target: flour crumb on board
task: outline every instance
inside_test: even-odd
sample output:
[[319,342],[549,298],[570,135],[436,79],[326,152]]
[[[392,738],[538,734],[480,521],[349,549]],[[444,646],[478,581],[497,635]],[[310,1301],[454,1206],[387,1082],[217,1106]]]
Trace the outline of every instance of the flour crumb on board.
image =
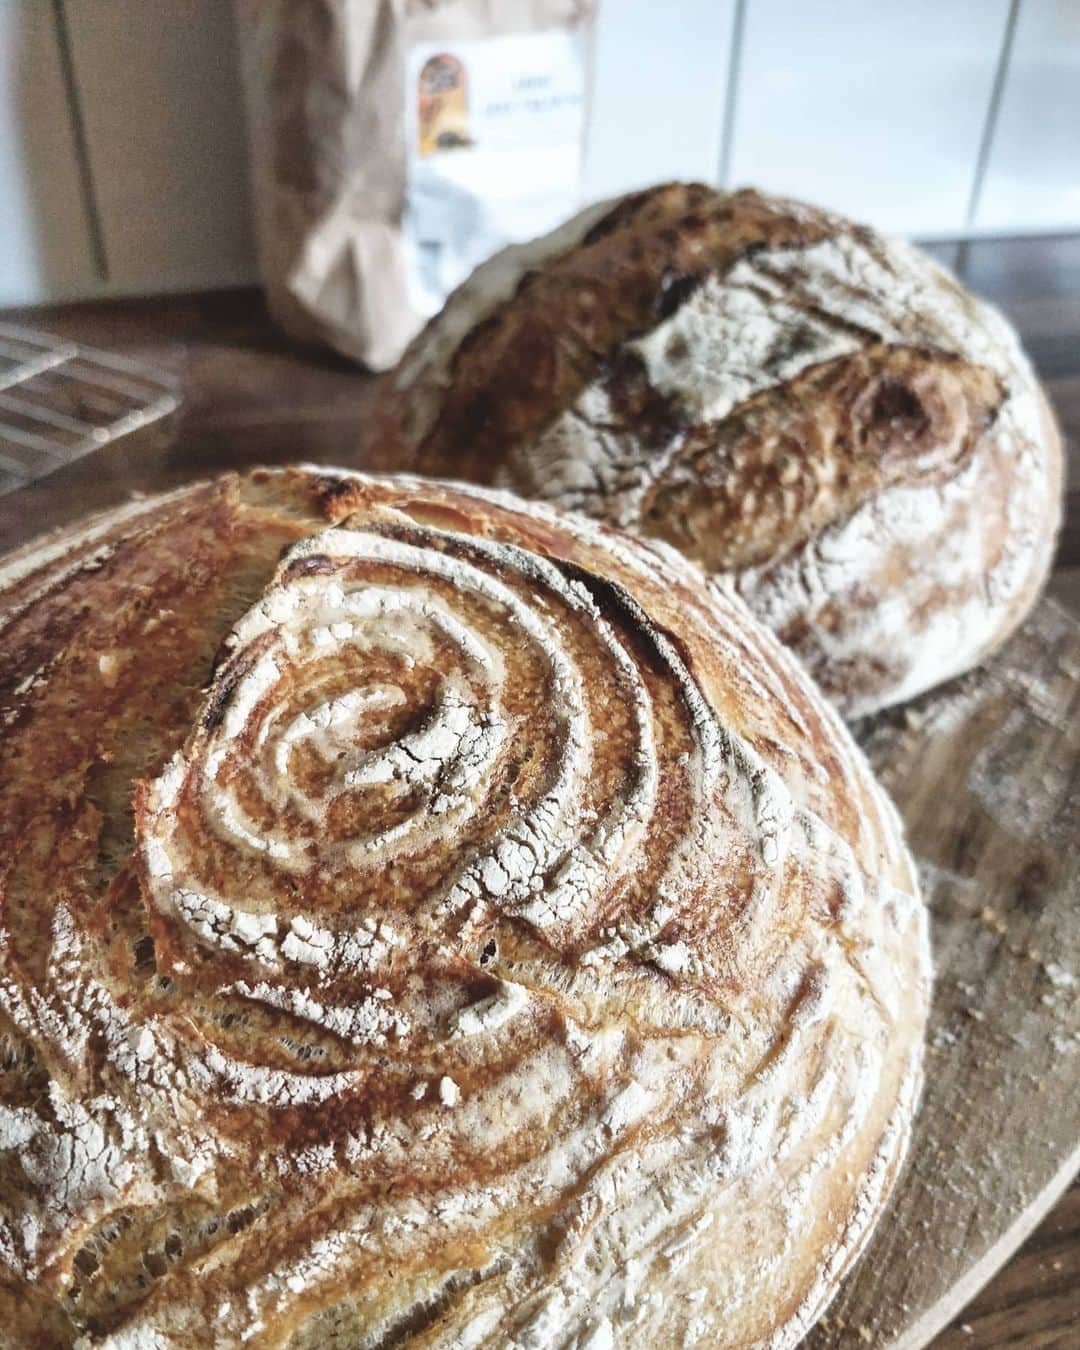
[[1070,991],[1080,988],[1080,982],[1074,972],[1054,961],[1043,963],[1043,969],[1047,978],[1055,989],[1061,991]]
[[989,906],[984,906],[979,913],[980,920],[988,927],[1000,935],[1005,935],[1008,931],[1008,925],[999,913],[993,908]]

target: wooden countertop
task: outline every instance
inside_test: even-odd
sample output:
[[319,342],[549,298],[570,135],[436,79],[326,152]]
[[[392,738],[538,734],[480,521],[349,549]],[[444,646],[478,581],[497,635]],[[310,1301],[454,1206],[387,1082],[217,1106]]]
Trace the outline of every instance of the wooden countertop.
[[[181,409],[166,421],[136,433],[17,492],[0,497],[0,552],[74,517],[123,499],[133,490],[153,490],[226,468],[296,460],[357,464],[374,381],[340,359],[295,348],[268,321],[257,292],[235,291],[202,295],[87,304],[6,312],[6,319],[156,363],[172,374],[182,397]],[[1068,450],[1069,487],[1052,593],[1080,615],[1080,236],[937,245],[931,250],[959,273],[968,286],[998,303],[1016,323],[1059,415]],[[1075,1347],[1080,1345],[1080,1178],[1021,1249],[934,1344],[944,1350],[987,1350],[991,1347]]]

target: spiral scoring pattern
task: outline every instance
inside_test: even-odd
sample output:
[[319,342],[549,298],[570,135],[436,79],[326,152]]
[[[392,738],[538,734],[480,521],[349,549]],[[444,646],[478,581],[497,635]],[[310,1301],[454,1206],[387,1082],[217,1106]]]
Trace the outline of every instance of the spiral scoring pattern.
[[[104,1038],[104,1062],[60,1123],[21,1115],[13,1127],[28,1147],[39,1229],[62,1274],[119,1214],[135,1233],[161,1213],[185,1236],[186,1258],[112,1317],[82,1325],[193,1345],[210,1324],[222,1343],[318,1344],[333,1332],[365,1345],[412,1337],[426,1344],[606,1345],[649,1334],[658,1344],[796,1338],[827,1298],[877,1212],[903,1146],[917,1084],[926,966],[924,919],[893,817],[840,726],[786,659],[733,602],[707,591],[676,556],[493,494],[355,479],[345,523],[299,540],[253,608],[236,624],[188,742],[136,797],[136,874],[157,974],[136,1001],[104,966],[99,937],[70,907],[55,906],[48,967],[30,989],[3,985],[4,1009],[22,1034],[73,1057],[89,1035]],[[45,1271],[7,1218],[0,1256],[34,1282]],[[97,1160],[76,1182],[53,1162],[64,1147]]]

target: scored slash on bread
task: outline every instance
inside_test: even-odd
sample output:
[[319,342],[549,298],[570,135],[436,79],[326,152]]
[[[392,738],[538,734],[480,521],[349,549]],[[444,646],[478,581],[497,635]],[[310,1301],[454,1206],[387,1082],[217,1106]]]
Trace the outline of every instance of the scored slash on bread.
[[916,349],[879,344],[811,367],[785,384],[750,397],[722,422],[689,428],[641,498],[640,529],[649,535],[664,539],[711,571],[728,572],[764,563],[798,548],[825,529],[844,520],[889,486],[938,485],[961,470],[996,415],[1002,396],[993,375],[978,366]]
[[835,713],[772,636],[672,550],[493,491],[292,469],[219,479],[100,516],[0,562],[0,1025],[5,1069],[0,1107],[0,1332],[11,1346],[430,1346],[795,1345],[828,1302],[880,1216],[904,1154],[918,1092],[930,985],[926,917],[897,817]]
[[1030,607],[1049,569],[1061,509],[1061,443],[1044,398],[1007,322],[916,249],[814,208],[747,190],[725,195],[699,184],[666,184],[588,210],[542,239],[498,253],[452,294],[383,383],[370,428],[371,448],[380,466],[494,484],[670,542],[735,589],[802,659],[840,709],[850,716],[903,700],[973,665],[1006,638]]

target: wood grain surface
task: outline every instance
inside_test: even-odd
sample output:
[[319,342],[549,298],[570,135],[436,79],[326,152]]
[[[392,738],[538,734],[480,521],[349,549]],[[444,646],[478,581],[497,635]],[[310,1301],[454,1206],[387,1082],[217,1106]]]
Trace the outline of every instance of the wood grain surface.
[[[144,430],[23,490],[0,498],[0,549],[10,548],[47,528],[142,490],[149,491],[228,467],[306,459],[327,463],[360,462],[372,382],[332,356],[298,350],[272,328],[255,292],[243,291],[168,299],[88,304],[50,310],[10,312],[5,317],[157,362],[173,373],[184,401],[171,421]],[[1003,1269],[991,1279],[998,1256],[985,1218],[973,1218],[968,1232],[959,1219],[972,1188],[950,1191],[948,1177],[917,1161],[911,1176],[931,1193],[937,1207],[926,1228],[908,1223],[896,1240],[859,1269],[815,1346],[887,1344],[886,1318],[840,1327],[872,1264],[886,1267],[891,1288],[911,1287],[908,1313],[934,1303],[917,1288],[915,1272],[954,1252],[972,1255],[977,1273],[967,1294],[984,1278],[990,1281],[932,1343],[948,1350],[988,1350],[992,1347],[1080,1347],[1080,1186],[1074,1186]],[[998,1131],[1012,1129],[1005,1117],[973,1116],[962,1095],[965,1066],[1006,1048],[1008,1073],[1017,1071],[1008,1036],[1027,1034],[981,1006],[983,993],[1010,986],[1025,1000],[1061,993],[1045,973],[1039,933],[1059,922],[1040,912],[1048,889],[1037,870],[1020,886],[1015,840],[990,854],[1028,900],[1010,907],[1005,934],[979,917],[969,890],[955,879],[977,865],[979,842],[990,827],[968,794],[969,830],[947,855],[925,854],[942,873],[931,878],[937,927],[962,922],[956,944],[975,974],[954,976],[951,963],[939,983],[946,1040],[930,1057],[960,1067],[942,1091],[956,1113],[955,1128],[977,1155],[1004,1154]],[[1063,425],[1071,468],[1066,517],[1051,593],[1080,616],[1080,256],[1080,237],[935,246],[934,250],[974,288],[1000,303],[1016,322],[1042,376]],[[1036,1057],[1044,1090],[1025,1078],[1015,1079],[1021,1098],[1034,1102],[1025,1153],[1041,1160],[1047,1131],[1062,1134],[1055,1080],[1068,1055],[1065,1051],[1048,1066]],[[1076,816],[1038,849],[1038,861],[1057,887],[1065,865],[1055,851],[1067,847],[1076,878]],[[1005,718],[996,733],[1017,754],[1008,724],[1009,678],[1003,672],[985,695]],[[940,798],[917,795],[919,840],[931,839]],[[1009,1193],[1024,1201],[1006,1166],[1002,1186],[990,1194],[986,1215],[998,1214]],[[925,724],[888,733],[907,739],[909,773],[913,745],[934,746]],[[1077,729],[1075,703],[1067,731],[1032,733],[1047,753]],[[957,774],[968,747],[953,734],[945,768]],[[1011,953],[1028,930],[1040,960]],[[1067,791],[1054,768],[1040,793]],[[1074,909],[1063,927],[1073,943],[1080,921]],[[1046,608],[1034,623],[1063,622],[1060,612]],[[1044,640],[1028,629],[1019,643]]]
[[1080,923],[1080,624],[1053,600],[1046,600],[1003,651],[979,670],[858,729],[864,748],[903,815],[932,916],[936,992],[928,1038],[926,1083],[907,1168],[884,1223],[828,1316],[809,1340],[812,1347],[893,1346],[910,1350],[926,1344],[975,1294],[1060,1195],[1080,1166]]

